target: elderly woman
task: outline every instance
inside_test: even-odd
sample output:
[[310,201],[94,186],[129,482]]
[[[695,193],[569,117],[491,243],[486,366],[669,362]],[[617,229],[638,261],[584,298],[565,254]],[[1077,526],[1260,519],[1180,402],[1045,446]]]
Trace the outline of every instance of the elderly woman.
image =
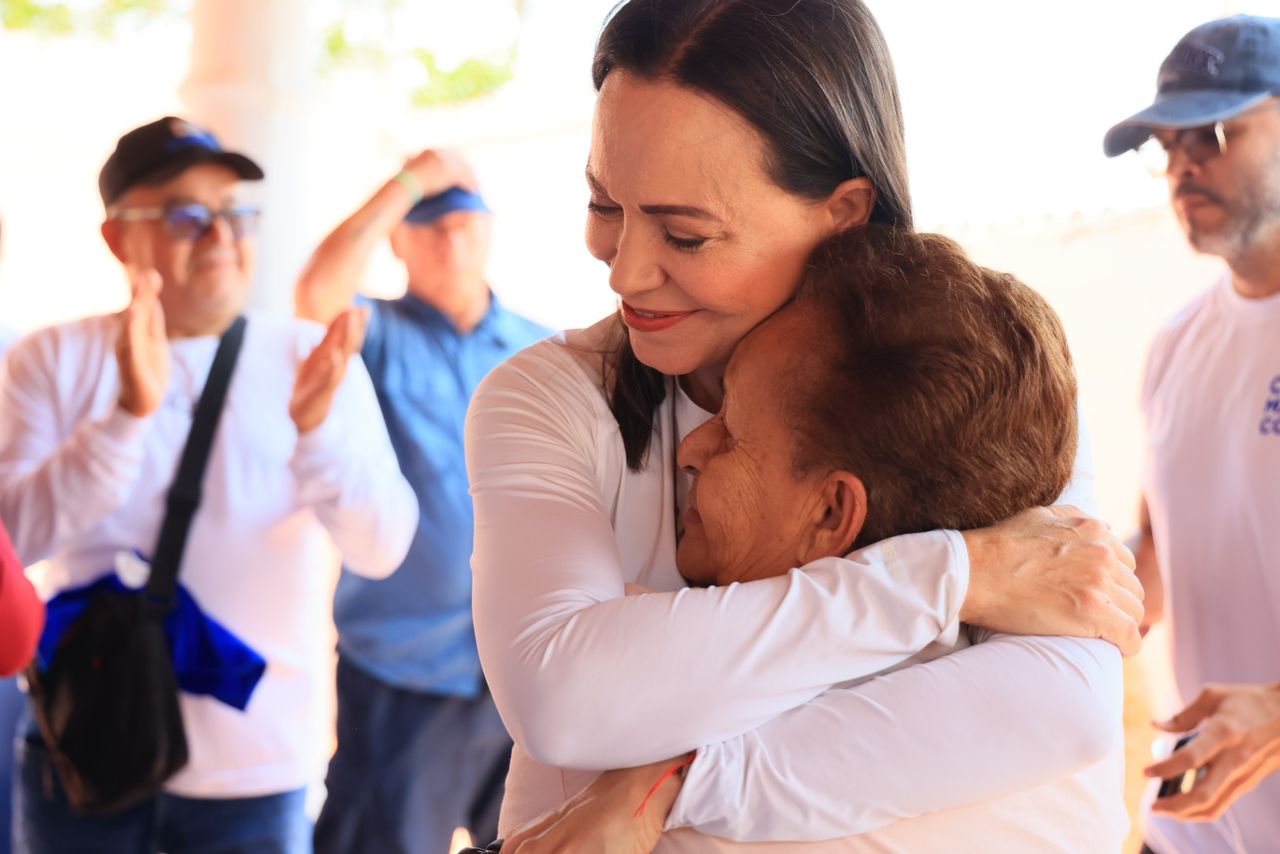
[[[745,841],[830,838],[876,829],[902,818],[1019,790],[1078,770],[1081,744],[1100,756],[1111,750],[1122,683],[1119,657],[1099,636],[1134,651],[1141,608],[1128,554],[1101,524],[1072,510],[1030,510],[994,526],[904,534],[794,573],[734,587],[686,588],[675,562],[677,523],[687,504],[688,479],[675,464],[678,441],[720,408],[726,364],[744,336],[792,299],[813,248],[836,233],[870,222],[911,227],[901,111],[887,46],[868,10],[857,0],[629,0],[605,24],[592,70],[598,96],[588,164],[587,248],[606,265],[622,306],[617,316],[532,346],[488,375],[472,402],[467,427],[467,456],[476,513],[473,607],[480,657],[498,709],[515,742],[500,827],[509,832],[588,786],[601,770],[641,766],[698,749],[668,823]],[[804,812],[774,809],[778,790],[826,761],[829,746],[810,739],[814,719],[829,723],[826,738],[849,750],[865,749],[858,775],[810,776]],[[995,631],[1084,637],[999,637],[841,693],[829,687],[897,665],[936,641],[954,642],[961,621]],[[740,773],[763,742],[788,752],[789,763]],[[642,768],[596,782],[628,778],[647,791],[657,776]],[[1074,479],[1068,498],[1089,502],[1088,476]],[[644,584],[665,593],[625,597],[627,583]]]
[[[913,532],[983,526],[1053,500],[1070,480],[1076,444],[1075,381],[1065,336],[1056,315],[1036,293],[1012,277],[977,267],[947,238],[871,226],[829,239],[816,251],[796,299],[746,337],[727,366],[721,410],[682,441],[677,457],[693,478],[676,557],[681,573],[695,584],[730,586],[796,573],[878,541]],[[1121,717],[1118,705],[1110,709],[1111,745],[1076,744],[1078,768],[1011,794],[988,798],[977,784],[972,804],[903,820],[866,834],[804,845],[804,851],[1022,851],[1091,853],[1117,850],[1127,831],[1121,788]],[[736,849],[736,844],[690,830],[673,830],[659,840],[660,820],[680,787],[679,775],[669,775],[639,803],[618,802],[613,824],[575,815],[579,801],[509,839],[504,852],[614,849],[621,837],[635,850],[706,852]],[[796,771],[791,787],[780,789],[769,809],[800,814],[824,810],[823,801],[807,799],[805,781],[816,775],[851,777],[864,773],[866,746],[839,739],[839,727],[809,709],[788,714],[809,716],[808,747],[825,746],[821,762]],[[966,627],[955,637],[937,641],[896,668],[930,661],[991,637],[991,632]],[[740,775],[788,762],[788,750],[766,748],[750,755]],[[831,695],[852,689],[861,679],[832,687]]]

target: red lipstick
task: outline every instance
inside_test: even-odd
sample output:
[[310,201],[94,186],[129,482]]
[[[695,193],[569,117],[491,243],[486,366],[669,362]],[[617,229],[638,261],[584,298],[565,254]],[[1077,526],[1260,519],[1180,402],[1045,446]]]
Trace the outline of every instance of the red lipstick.
[[669,328],[695,313],[693,311],[677,312],[668,312],[639,310],[634,308],[627,303],[623,301],[622,308],[624,322],[630,329],[640,332],[658,332]]

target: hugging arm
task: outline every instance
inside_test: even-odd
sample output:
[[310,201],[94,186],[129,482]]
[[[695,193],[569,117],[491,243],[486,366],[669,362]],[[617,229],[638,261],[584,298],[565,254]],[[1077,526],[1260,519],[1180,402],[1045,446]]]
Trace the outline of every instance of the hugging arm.
[[1119,746],[1123,689],[1119,650],[1102,640],[995,635],[987,641],[934,660],[899,670],[853,688],[832,690],[756,730],[700,749],[669,817],[668,827],[688,826],[710,834],[743,841],[827,839],[871,831],[901,819],[1006,795],[1068,775],[1100,760]]
[[954,639],[959,619],[1004,631],[1104,635],[1135,645],[1140,604],[1130,590],[1132,557],[1098,523],[1062,512],[1030,511],[994,528],[961,535],[942,531],[893,538],[843,558],[827,558],[784,576],[725,587],[626,597],[615,534],[594,465],[601,452],[600,423],[609,417],[594,386],[573,372],[581,368],[548,344],[526,351],[490,374],[477,393],[467,420],[467,454],[476,514],[473,605],[480,654],[495,700],[514,739],[534,758],[547,764],[584,769],[620,768],[653,762],[748,732],[840,683],[889,668],[933,642]]
[[467,422],[467,454],[475,505],[474,612],[480,654],[495,700],[515,740],[537,760],[562,767],[603,769],[648,763],[745,732],[818,695],[831,684],[891,667],[942,636],[955,636],[969,568],[961,538],[954,532],[936,532],[891,540],[846,559],[824,560],[806,571],[744,585],[627,597],[615,535],[595,471],[600,394],[546,344],[521,354],[493,372],[477,391]]

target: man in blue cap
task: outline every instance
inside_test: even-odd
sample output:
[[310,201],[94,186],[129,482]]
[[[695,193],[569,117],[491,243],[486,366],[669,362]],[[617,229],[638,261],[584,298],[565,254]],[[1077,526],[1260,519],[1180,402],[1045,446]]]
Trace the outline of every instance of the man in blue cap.
[[[414,157],[319,245],[297,284],[299,314],[323,322],[359,301],[371,311],[363,351],[403,471],[419,498],[420,524],[408,557],[393,578],[373,583],[344,572],[336,592],[334,612],[338,633],[338,740],[326,781],[328,796],[316,826],[315,843],[318,854],[389,854],[447,850],[454,828],[465,826],[482,845],[494,837],[511,744],[482,678],[471,617],[472,506],[464,460],[463,430],[466,411],[475,387],[492,368],[551,331],[505,309],[492,294],[485,277],[492,218],[467,164],[453,152],[429,149]],[[373,248],[386,238],[407,272],[407,292],[396,300],[370,300],[356,295]]]
[[1143,538],[1136,551],[1148,622],[1169,617],[1179,713],[1157,726],[1172,733],[1196,729],[1196,736],[1170,758],[1147,769],[1148,776],[1176,779],[1195,771],[1191,789],[1156,800],[1146,830],[1148,850],[1162,854],[1275,850],[1280,834],[1280,744],[1280,525],[1280,260],[1280,24],[1280,19],[1237,16],[1203,24],[1186,34],[1160,66],[1155,103],[1108,130],[1103,146],[1108,157],[1141,147],[1167,181],[1175,213],[1193,248],[1226,262],[1221,280],[1168,323],[1152,345],[1143,392],[1149,448],[1143,487]]

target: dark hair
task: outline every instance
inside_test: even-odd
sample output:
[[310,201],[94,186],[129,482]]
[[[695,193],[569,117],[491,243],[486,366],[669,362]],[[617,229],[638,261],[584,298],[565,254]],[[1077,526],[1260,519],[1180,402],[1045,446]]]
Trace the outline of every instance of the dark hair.
[[821,326],[807,357],[808,380],[782,396],[787,418],[797,431],[796,471],[843,470],[859,475],[868,491],[868,516],[854,547],[900,534],[944,528],[963,529],[987,526],[1029,507],[1053,503],[1070,481],[1076,448],[1076,383],[1067,341],[1058,316],[1041,296],[1012,276],[977,266],[950,238],[870,225],[834,237],[819,245],[811,259],[795,303]]
[[[869,10],[858,0],[631,0],[614,8],[598,40],[593,65],[593,82],[598,91],[610,72],[621,69],[650,80],[667,80],[709,95],[736,111],[764,137],[767,154],[766,171],[780,188],[811,200],[825,199],[845,180],[866,176],[878,191],[871,221],[909,227],[911,220],[902,115],[892,63],[882,35]],[[619,425],[630,468],[641,466],[652,436],[654,413],[665,397],[665,377],[637,360],[624,329],[619,346],[608,355],[605,375],[611,410]]]

